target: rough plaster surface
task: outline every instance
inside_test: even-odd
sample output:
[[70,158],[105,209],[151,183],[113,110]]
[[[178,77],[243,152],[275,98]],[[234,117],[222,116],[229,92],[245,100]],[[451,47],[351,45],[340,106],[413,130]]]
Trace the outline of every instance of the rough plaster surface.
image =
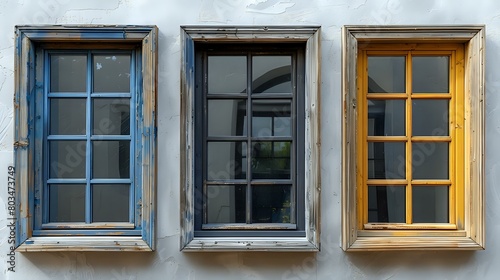
[[[498,140],[500,136],[500,68],[498,68],[500,48],[500,2],[492,0],[463,1],[443,0],[404,1],[400,0],[204,0],[169,1],[155,0],[93,0],[81,1],[59,0],[0,0],[0,186],[6,186],[8,165],[12,164],[13,118],[12,98],[14,87],[14,26],[24,24],[156,24],[159,28],[158,133],[158,182],[157,251],[153,253],[44,253],[16,254],[16,272],[7,272],[8,235],[6,206],[7,192],[5,187],[0,188],[0,279],[191,279],[374,279],[497,279],[500,272],[500,193],[497,183],[500,179],[500,146]],[[444,251],[344,253],[340,248],[341,120],[341,89],[340,85],[341,27],[348,24],[486,24],[487,43],[486,78],[487,93],[486,102],[486,180],[487,184],[486,207],[487,242],[485,251],[471,252],[448,252]],[[179,253],[179,88],[180,50],[179,25],[224,24],[232,25],[311,24],[322,25],[322,53],[321,117],[322,136],[322,251],[317,253]]]

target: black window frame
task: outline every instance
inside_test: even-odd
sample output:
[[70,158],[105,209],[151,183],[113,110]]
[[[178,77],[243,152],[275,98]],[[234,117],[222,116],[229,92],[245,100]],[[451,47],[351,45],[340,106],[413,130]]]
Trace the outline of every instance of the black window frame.
[[[194,137],[194,200],[195,204],[194,219],[194,237],[241,237],[245,236],[252,237],[302,237],[306,236],[305,227],[305,175],[302,171],[305,167],[305,138],[305,93],[305,43],[243,43],[239,44],[209,43],[197,42],[195,46],[195,60]],[[243,95],[210,95],[210,98],[223,100],[236,98],[247,101],[247,114],[251,113],[252,99],[263,100],[291,100],[292,138],[294,148],[291,157],[291,184],[295,207],[291,210],[295,217],[295,224],[270,223],[262,224],[255,224],[249,223],[249,207],[246,208],[247,223],[240,226],[233,224],[221,224],[217,226],[212,225],[205,227],[203,222],[204,212],[204,190],[206,182],[206,169],[207,117],[208,113],[207,104],[207,75],[208,71],[207,62],[209,55],[245,55],[247,59],[247,92]],[[252,96],[251,89],[252,78],[251,63],[253,55],[290,55],[292,59],[292,96],[274,95],[267,95],[259,97]],[[267,180],[267,183],[279,184],[280,180]],[[249,144],[254,138],[247,134],[246,138]],[[248,181],[244,184],[250,187],[253,183]],[[250,199],[248,196],[245,202],[249,203]],[[260,185],[266,181],[259,180]],[[252,191],[247,190],[247,195]]]

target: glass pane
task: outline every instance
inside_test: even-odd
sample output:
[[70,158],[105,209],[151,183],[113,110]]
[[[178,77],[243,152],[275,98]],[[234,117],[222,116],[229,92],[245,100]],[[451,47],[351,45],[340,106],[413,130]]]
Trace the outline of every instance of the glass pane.
[[247,126],[246,121],[246,100],[208,100],[208,136],[247,136],[246,129]]
[[448,209],[449,210],[448,186],[418,186],[414,185],[412,189],[412,207],[413,223],[448,223],[449,221]]
[[291,215],[292,211],[291,190],[292,189],[290,185],[261,185],[257,186],[252,186],[252,223],[294,223],[295,219]]
[[291,142],[259,142],[261,141],[252,143],[252,179],[290,179],[291,167],[291,149],[292,147]]
[[282,136],[292,136],[291,119],[291,101],[265,100],[253,101],[252,110],[252,136],[257,137]]
[[412,130],[413,136],[445,136],[449,135],[449,111],[448,100],[414,100],[412,102]]
[[247,60],[246,56],[208,56],[208,94],[221,94],[242,93],[246,93],[247,83]]
[[368,179],[406,179],[405,158],[405,142],[368,142]]
[[368,136],[405,136],[405,100],[368,100]]
[[92,141],[93,149],[93,153],[92,170],[93,178],[130,178],[130,141],[126,140],[126,141]]
[[415,93],[448,93],[449,89],[449,56],[442,56],[420,57],[412,57],[413,64],[412,75],[412,91]]
[[49,161],[50,163],[49,178],[86,178],[86,141],[49,141]]
[[406,219],[405,186],[368,186],[368,222],[373,223],[405,223]]
[[246,186],[242,185],[227,185],[215,186],[211,185],[207,187],[206,199],[207,215],[207,223],[246,223]]
[[247,159],[246,154],[247,146],[246,142],[209,142],[207,146],[207,179],[212,180],[235,179],[246,179],[246,174]]
[[50,55],[50,92],[86,92],[87,66],[87,56],[83,54],[79,55],[69,55],[65,54],[57,55]]
[[79,184],[53,184],[49,186],[49,222],[85,222],[85,195],[86,197],[85,185]]
[[93,134],[98,135],[130,135],[130,99],[126,98],[95,98],[93,101]]
[[94,92],[119,92],[126,93],[130,92],[130,55],[107,55],[93,55],[93,88]]
[[449,156],[448,149],[449,151],[448,143],[424,142],[412,144],[412,165],[413,179],[448,179],[449,165]]
[[405,93],[405,81],[406,69],[405,63],[406,57],[402,56],[396,56],[392,57],[386,56],[370,56],[368,59],[368,93]]
[[130,185],[126,184],[97,184],[92,186],[92,222],[129,222],[129,206],[130,200],[129,196],[130,190]]
[[292,61],[291,56],[254,56],[252,60],[252,89],[253,93],[279,93],[290,94],[292,93],[291,74],[291,68],[292,70],[291,61]]
[[50,135],[86,135],[86,100],[83,98],[50,98]]

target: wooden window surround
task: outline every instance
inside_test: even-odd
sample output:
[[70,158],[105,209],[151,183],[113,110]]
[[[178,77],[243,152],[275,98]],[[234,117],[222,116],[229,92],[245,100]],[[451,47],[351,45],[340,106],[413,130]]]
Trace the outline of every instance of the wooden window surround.
[[[319,251],[319,197],[320,191],[319,140],[319,27],[269,26],[238,26],[230,27],[182,26],[181,31],[182,47],[181,76],[181,248],[183,252],[215,251]],[[280,55],[279,44],[299,44],[303,58],[302,100],[286,95],[281,97],[275,96],[269,99],[299,106],[304,113],[302,128],[289,136],[254,137],[247,126],[247,133],[241,135],[219,136],[198,132],[203,125],[196,106],[209,101],[215,107],[218,100],[228,100],[228,95],[208,94],[204,101],[196,101],[196,95],[200,93],[198,85],[205,85],[200,78],[202,71],[195,68],[205,63],[207,54],[215,55],[219,51],[226,51],[239,46],[254,48],[264,46],[263,51],[269,55]],[[288,220],[282,219],[277,223],[252,224],[251,208],[242,209],[238,224],[226,219],[222,222],[209,223],[218,219],[208,216],[202,217],[207,207],[203,202],[202,190],[225,183],[203,175],[207,167],[197,164],[200,160],[202,147],[207,146],[214,141],[245,141],[249,142],[263,140],[270,141],[286,140],[303,146],[296,157],[304,160],[303,167],[292,171],[300,174],[302,182],[296,184],[304,188],[301,203],[304,212],[296,216],[303,220],[302,225],[290,219],[293,223],[283,222]],[[233,184],[239,182],[241,186],[234,191],[248,196],[257,181],[250,181],[244,172],[249,173],[250,165],[262,160],[255,153],[248,158],[250,148],[246,146],[245,151],[234,161],[246,163],[237,164],[247,171],[239,171],[238,176],[247,178],[242,180],[231,175],[228,180]],[[238,99],[246,104],[243,108],[249,108],[256,117],[260,114],[259,110],[262,96],[254,99],[241,92],[241,85],[231,96],[229,101]],[[292,177],[274,170],[272,174],[262,173],[253,173],[257,177],[267,177],[276,179],[280,176]],[[239,55],[243,61],[251,61],[252,51],[244,56]],[[301,234],[289,235],[286,231],[292,232],[298,227],[302,227]],[[286,185],[295,186],[295,180],[280,180]],[[276,183],[263,178],[265,184]],[[289,57],[296,57],[291,51]],[[207,50],[203,56],[203,47]],[[247,82],[242,82],[244,89]],[[248,82],[252,79],[242,78]],[[272,225],[280,227],[276,230]],[[225,45],[229,48],[219,48]],[[248,62],[247,67],[253,66]],[[274,52],[267,52],[274,48]]]
[[[345,251],[446,249],[451,250],[484,249],[484,40],[484,26],[344,26],[343,31],[343,96],[344,102],[342,212],[342,247]],[[438,79],[436,68],[440,68],[444,74]],[[430,84],[438,86],[429,88]]]

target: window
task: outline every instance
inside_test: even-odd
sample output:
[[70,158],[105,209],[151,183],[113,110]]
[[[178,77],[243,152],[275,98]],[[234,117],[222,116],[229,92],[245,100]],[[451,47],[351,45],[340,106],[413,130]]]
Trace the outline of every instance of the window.
[[484,247],[483,180],[483,116],[483,27],[457,28],[422,28],[358,27],[345,27],[344,77],[346,113],[346,122],[344,126],[343,250],[437,249],[480,249]]
[[[149,251],[154,248],[153,235],[155,165],[154,161],[155,145],[154,139],[155,117],[155,55],[156,27],[132,27],[68,28],[49,27],[18,27],[18,85],[15,98],[17,105],[16,163],[19,178],[18,197],[20,201],[18,219],[18,251],[89,250],[118,250]],[[75,39],[76,32],[84,39]]]
[[[318,249],[317,209],[318,205],[317,189],[319,174],[317,168],[318,155],[317,74],[317,28],[280,30],[273,28],[227,28],[221,29],[189,27],[184,27],[184,49],[182,85],[184,118],[183,149],[186,153],[181,161],[186,168],[181,178],[184,187],[181,203],[184,216],[181,220],[183,250],[301,250],[314,251]],[[228,37],[224,40],[215,40],[221,33]],[[285,38],[288,33],[295,35],[296,39]],[[305,196],[310,189],[310,197]]]

